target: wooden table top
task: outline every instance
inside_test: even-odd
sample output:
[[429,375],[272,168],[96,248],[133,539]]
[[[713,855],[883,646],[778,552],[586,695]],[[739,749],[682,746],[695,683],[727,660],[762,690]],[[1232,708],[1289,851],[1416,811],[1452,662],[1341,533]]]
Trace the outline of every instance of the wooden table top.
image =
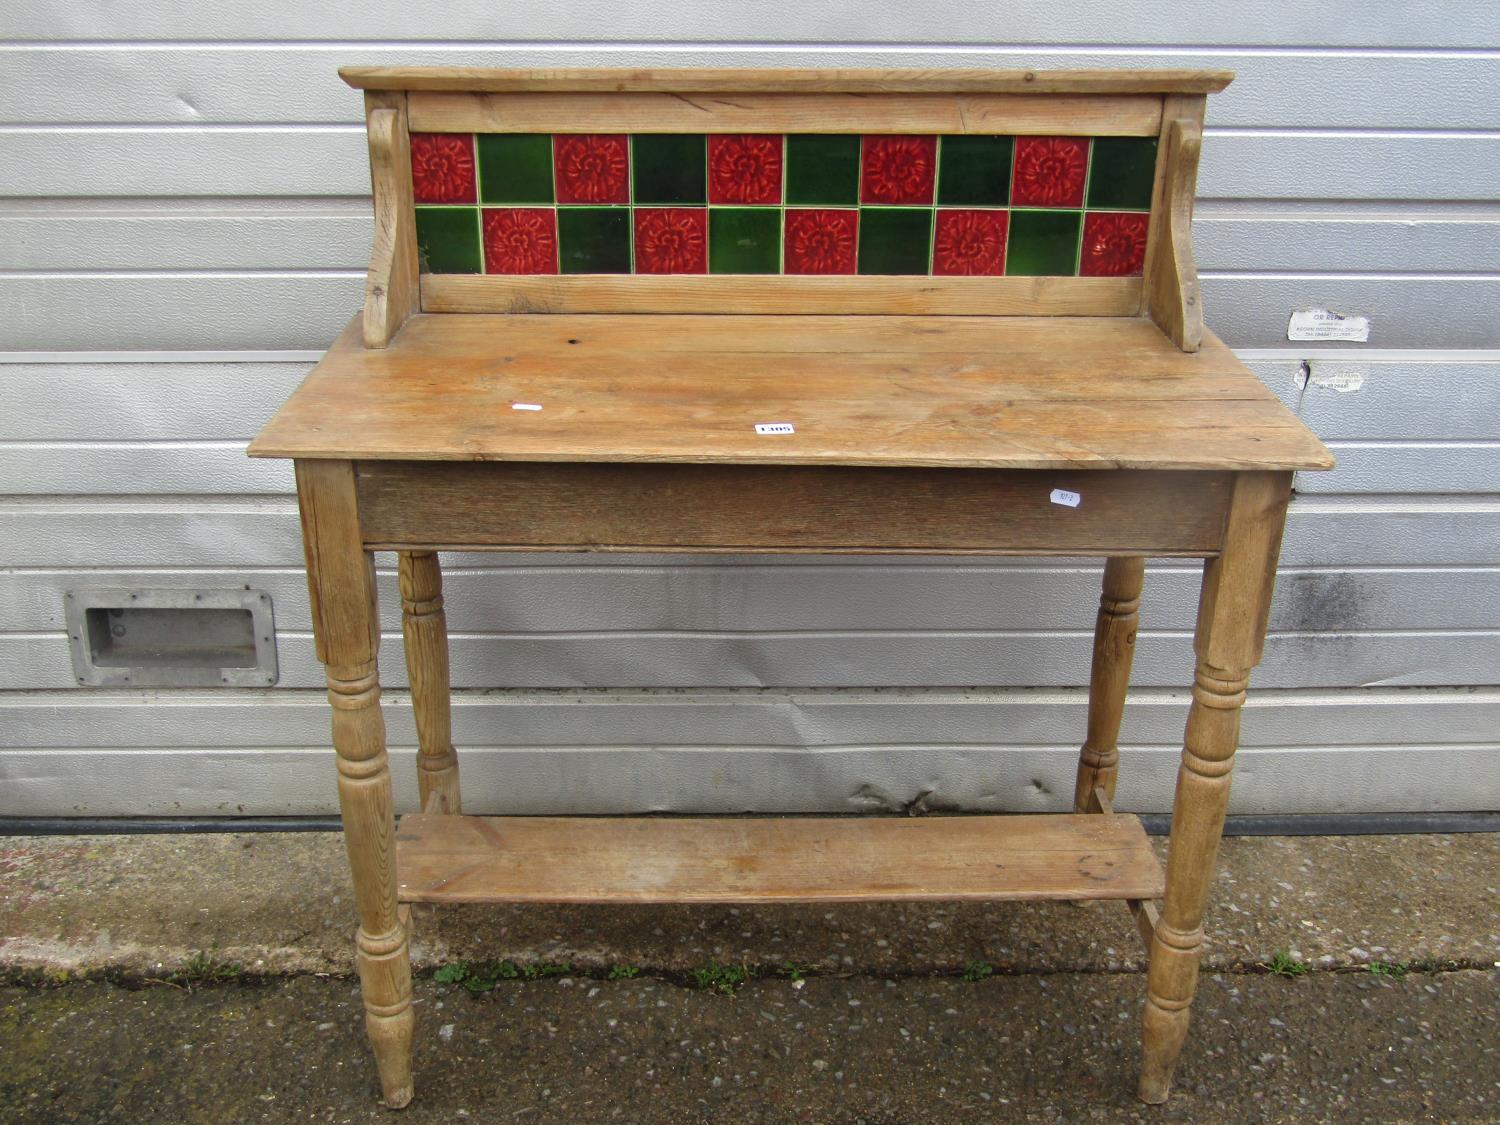
[[[1329,451],[1210,333],[1198,353],[1180,353],[1150,321],[1134,318],[905,316],[424,314],[413,316],[386,350],[364,350],[357,318],[251,445],[251,456],[375,460],[636,461],[750,464],[1078,469],[1083,468],[1296,470],[1331,468]],[[758,434],[761,423],[791,423],[795,433]]]

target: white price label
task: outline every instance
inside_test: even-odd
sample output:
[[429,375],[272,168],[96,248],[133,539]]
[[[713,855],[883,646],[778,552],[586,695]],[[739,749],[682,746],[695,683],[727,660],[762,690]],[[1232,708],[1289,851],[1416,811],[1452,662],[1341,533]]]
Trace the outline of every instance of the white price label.
[[1061,489],[1055,489],[1051,491],[1050,498],[1052,503],[1073,508],[1079,507],[1081,501],[1081,494],[1072,491]]
[[774,435],[795,434],[795,428],[792,423],[776,422],[774,423],[759,423],[754,426],[755,432],[760,435]]
[[512,403],[512,409],[520,411],[539,411],[544,408],[539,404],[527,403]]
[[1370,322],[1368,317],[1345,315],[1331,310],[1318,308],[1306,308],[1293,311],[1290,318],[1286,337],[1292,341],[1339,341],[1368,342],[1370,335]]

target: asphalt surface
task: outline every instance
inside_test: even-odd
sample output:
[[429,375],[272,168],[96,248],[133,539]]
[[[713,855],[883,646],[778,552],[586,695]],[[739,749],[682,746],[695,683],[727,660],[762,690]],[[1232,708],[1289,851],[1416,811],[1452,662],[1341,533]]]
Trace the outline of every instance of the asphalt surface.
[[[1500,835],[1225,840],[1210,916],[1204,974],[1172,1100],[1157,1109],[1134,1102],[1144,958],[1126,912],[1117,905],[985,904],[628,908],[526,906],[417,911],[416,1101],[399,1117],[381,1108],[349,955],[353,916],[337,835],[0,838],[0,1122],[479,1121],[519,1122],[1500,1121],[1500,939],[1496,913]],[[568,964],[563,976],[503,980],[478,995],[434,977],[505,958],[519,968]],[[715,964],[749,967],[751,979],[729,995],[695,986],[694,973]],[[1306,968],[1291,979],[1266,970],[1272,959]],[[806,974],[800,987],[785,976],[789,962]]]
[[1133,1101],[1141,978],[1128,972],[1000,976],[977,982],[940,978],[761,980],[727,996],[657,979],[512,981],[481,997],[425,979],[417,987],[416,1100],[398,1116],[380,1108],[352,981],[307,977],[189,989],[161,986],[128,989],[102,982],[0,990],[0,1121],[324,1122],[401,1121],[641,1122],[1258,1121],[1494,1121],[1500,1112],[1500,971],[1411,973],[1399,981],[1352,973],[1315,972],[1293,981],[1266,974],[1217,974],[1204,979],[1172,1100],[1157,1109]]

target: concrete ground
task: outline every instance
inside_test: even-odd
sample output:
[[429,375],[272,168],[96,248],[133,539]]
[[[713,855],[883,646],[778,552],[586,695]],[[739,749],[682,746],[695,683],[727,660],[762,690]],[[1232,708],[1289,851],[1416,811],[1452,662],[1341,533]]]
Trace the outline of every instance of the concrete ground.
[[[1154,1110],[1133,1101],[1144,959],[1125,910],[1113,904],[646,908],[534,907],[420,909],[416,918],[417,1098],[403,1120],[563,1122],[1105,1120],[1272,1121],[1500,1121],[1500,835],[1227,839],[1209,920],[1207,966],[1172,1101]],[[350,960],[351,901],[337,834],[0,838],[0,1053],[0,1121],[362,1121],[382,1118]],[[477,994],[445,979],[459,962],[485,978],[505,959],[518,975]],[[694,986],[694,971],[744,965],[751,979],[730,994]],[[1263,968],[1279,952],[1308,971],[1286,978]]]

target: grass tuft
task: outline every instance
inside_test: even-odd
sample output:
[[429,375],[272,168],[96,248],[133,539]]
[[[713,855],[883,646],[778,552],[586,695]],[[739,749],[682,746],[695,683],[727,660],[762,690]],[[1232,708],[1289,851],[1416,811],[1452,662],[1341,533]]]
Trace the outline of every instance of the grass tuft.
[[1308,964],[1294,957],[1288,950],[1277,950],[1266,966],[1270,972],[1276,975],[1288,978],[1295,978],[1305,975],[1309,970]]
[[472,962],[454,962],[440,967],[434,974],[434,980],[440,983],[459,985],[476,995],[492,991],[500,981],[521,979],[530,980],[567,975],[572,972],[571,962],[534,962],[519,965],[512,960]]
[[724,995],[733,995],[750,977],[749,969],[742,965],[729,965],[712,961],[705,967],[691,970],[690,975],[696,987],[700,989],[718,992]]
[[224,959],[218,955],[218,942],[214,941],[208,950],[196,950],[184,963],[181,969],[170,976],[167,982],[190,987],[198,985],[226,982],[239,979],[245,970],[241,962]]

